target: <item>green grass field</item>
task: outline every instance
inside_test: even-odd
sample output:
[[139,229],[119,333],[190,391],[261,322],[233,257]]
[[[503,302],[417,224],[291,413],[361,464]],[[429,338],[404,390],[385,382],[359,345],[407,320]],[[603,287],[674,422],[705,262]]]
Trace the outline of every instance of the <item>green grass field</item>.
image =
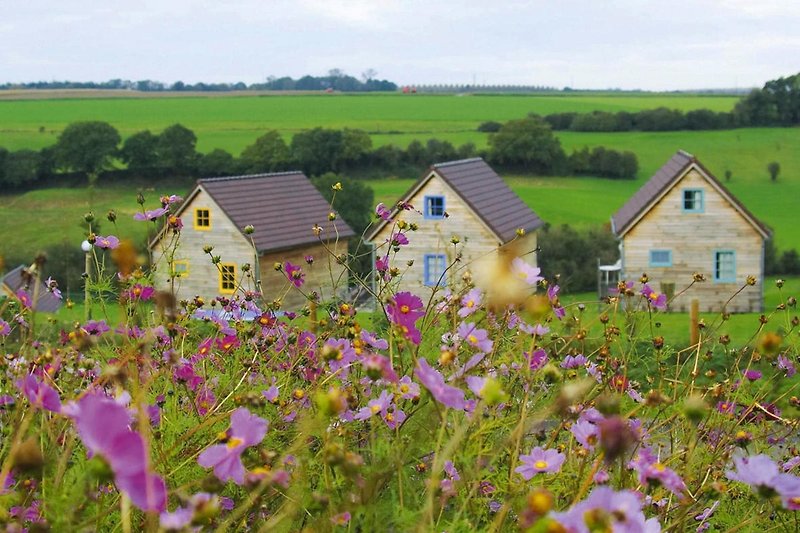
[[[442,138],[457,144],[469,142],[486,147],[487,135],[474,130],[481,121],[515,119],[532,111],[540,113],[601,110],[635,110],[663,106],[686,110],[705,107],[721,111],[731,109],[737,100],[736,96],[561,94],[513,96],[399,95],[321,95],[209,97],[86,98],[0,101],[0,146],[33,148],[52,144],[63,126],[77,120],[107,120],[127,135],[148,127],[154,131],[179,121],[197,132],[201,152],[218,146],[237,153],[266,129],[276,128],[288,136],[301,129],[319,126],[361,128],[371,132],[375,145],[390,143],[404,146],[414,139]],[[510,186],[549,223],[582,226],[604,223],[678,148],[693,152],[722,180],[726,169],[733,171],[733,180],[725,183],[744,204],[774,229],[777,248],[800,248],[796,199],[800,197],[800,127],[697,132],[557,133],[566,151],[599,145],[636,152],[640,165],[638,180],[621,181],[587,178],[545,178],[509,177]],[[11,256],[32,255],[47,245],[77,242],[82,239],[82,215],[91,208],[101,219],[109,208],[119,212],[117,233],[145,242],[147,226],[131,221],[138,185],[101,186],[92,198],[82,189],[54,189],[0,196],[0,227],[11,228],[0,241],[0,254]],[[378,175],[367,181],[376,191],[376,200],[391,204],[412,184]],[[166,183],[149,193],[152,209],[159,193],[185,193],[190,185]],[[777,160],[783,169],[777,183],[770,183],[765,165]],[[110,224],[104,221],[103,232],[112,232]]]
[[415,137],[426,138],[434,136],[460,142],[485,142],[485,136],[474,131],[478,124],[487,120],[504,121],[522,117],[531,112],[542,114],[569,111],[633,111],[661,106],[684,110],[707,108],[719,111],[730,111],[738,98],[731,96],[702,96],[659,94],[635,95],[515,95],[487,96],[370,94],[366,95],[316,95],[159,98],[88,98],[0,101],[0,145],[12,150],[23,148],[40,148],[54,143],[61,130],[72,121],[99,120],[111,123],[126,137],[145,128],[156,132],[173,123],[180,123],[194,131],[198,137],[198,150],[205,152],[219,147],[237,154],[266,130],[275,129],[288,136],[298,131],[319,126],[338,128],[348,127],[362,129],[375,135],[375,145],[390,143],[405,144]]

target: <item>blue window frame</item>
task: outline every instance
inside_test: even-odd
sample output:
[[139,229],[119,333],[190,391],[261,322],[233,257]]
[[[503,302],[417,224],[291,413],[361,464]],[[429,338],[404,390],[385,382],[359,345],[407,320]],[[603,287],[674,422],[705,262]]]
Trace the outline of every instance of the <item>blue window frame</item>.
[[715,250],[713,257],[713,278],[714,282],[732,283],[736,281],[736,262],[735,251],[731,250]]
[[671,250],[658,249],[650,250],[649,257],[649,267],[672,267],[672,254]]
[[445,285],[446,281],[442,276],[446,268],[446,256],[443,254],[425,254],[423,264],[424,262],[424,284],[428,286],[434,286],[440,283],[440,277],[441,279],[441,285]]
[[442,195],[432,195],[424,197],[424,217],[427,219],[440,219],[444,218],[445,212],[445,197]]
[[682,211],[685,213],[704,213],[704,190],[699,188],[688,188],[682,190]]

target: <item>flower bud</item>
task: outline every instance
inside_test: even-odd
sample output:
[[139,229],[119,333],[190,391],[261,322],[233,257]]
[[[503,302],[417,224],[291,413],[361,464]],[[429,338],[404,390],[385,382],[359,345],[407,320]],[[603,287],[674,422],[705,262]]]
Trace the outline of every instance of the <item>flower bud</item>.
[[703,420],[708,410],[708,405],[702,397],[698,395],[692,395],[684,401],[683,410],[683,414],[687,419],[696,424]]

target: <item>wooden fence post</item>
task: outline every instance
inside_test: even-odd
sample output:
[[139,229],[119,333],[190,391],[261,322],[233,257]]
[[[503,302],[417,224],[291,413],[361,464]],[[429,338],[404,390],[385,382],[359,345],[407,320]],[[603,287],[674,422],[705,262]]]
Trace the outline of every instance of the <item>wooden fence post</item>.
[[698,344],[699,340],[699,299],[691,299],[690,316],[690,345],[694,346]]

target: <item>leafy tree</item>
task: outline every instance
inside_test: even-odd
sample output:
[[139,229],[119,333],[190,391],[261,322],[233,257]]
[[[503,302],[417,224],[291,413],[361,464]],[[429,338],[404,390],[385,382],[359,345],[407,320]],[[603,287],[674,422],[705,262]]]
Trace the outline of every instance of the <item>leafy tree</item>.
[[254,143],[243,150],[240,157],[240,164],[244,173],[259,173],[283,170],[287,169],[290,156],[289,148],[278,131],[271,130],[259,137]]
[[41,157],[39,153],[33,150],[27,149],[17,151],[8,153],[5,159],[4,172],[5,183],[13,187],[29,184],[37,180],[39,173],[39,166],[41,162]]
[[487,121],[482,123],[477,127],[477,131],[487,133],[494,133],[498,131],[502,127],[502,123],[495,121]]
[[372,142],[371,138],[364,130],[345,128],[342,132],[342,143],[341,152],[335,164],[336,168],[340,170],[347,167],[351,167],[364,160],[372,148]]
[[197,166],[197,170],[200,177],[214,177],[232,175],[235,171],[235,159],[231,154],[224,150],[217,148],[206,154],[200,155]]
[[118,131],[108,123],[99,121],[72,122],[61,133],[55,146],[55,155],[60,167],[67,170],[86,173],[92,182],[102,170],[106,169],[117,154],[117,148],[121,140]]
[[158,152],[158,136],[154,135],[148,130],[144,130],[136,133],[127,138],[123,143],[120,153],[120,159],[132,170],[147,170],[156,167],[159,159]]
[[767,164],[767,169],[770,175],[771,181],[775,182],[777,179],[780,172],[780,164],[774,161]]
[[197,139],[193,131],[179,124],[175,124],[162,131],[158,138],[157,144],[158,166],[167,171],[184,176],[193,174],[196,169],[198,158],[196,147]]
[[794,248],[783,252],[780,259],[781,274],[788,275],[800,275],[800,255]]
[[420,141],[416,140],[411,141],[407,147],[405,153],[406,159],[411,165],[418,166],[424,166],[430,162],[424,145]]
[[559,141],[553,134],[550,125],[539,116],[530,116],[526,118],[509,121],[496,133],[490,135],[489,140],[490,149],[489,154],[492,161],[505,166],[518,168],[539,174],[551,174],[565,162],[566,158]]
[[3,147],[0,147],[0,184],[5,183],[5,171],[6,163],[9,153],[7,149]]
[[611,232],[605,228],[597,227],[586,230],[579,231],[565,224],[557,227],[546,225],[539,235],[538,243],[541,250],[538,257],[538,262],[543,272],[560,275],[560,285],[567,291],[574,292],[595,290],[597,281],[597,260],[604,264],[614,263],[618,257],[617,243]]
[[439,163],[458,159],[458,154],[454,146],[448,141],[443,141],[436,139],[429,139],[426,143],[426,150],[429,164]]
[[327,129],[319,127],[294,134],[291,143],[291,151],[292,159],[306,172],[311,175],[319,175],[335,169],[342,156],[343,150],[343,133],[339,130]]

